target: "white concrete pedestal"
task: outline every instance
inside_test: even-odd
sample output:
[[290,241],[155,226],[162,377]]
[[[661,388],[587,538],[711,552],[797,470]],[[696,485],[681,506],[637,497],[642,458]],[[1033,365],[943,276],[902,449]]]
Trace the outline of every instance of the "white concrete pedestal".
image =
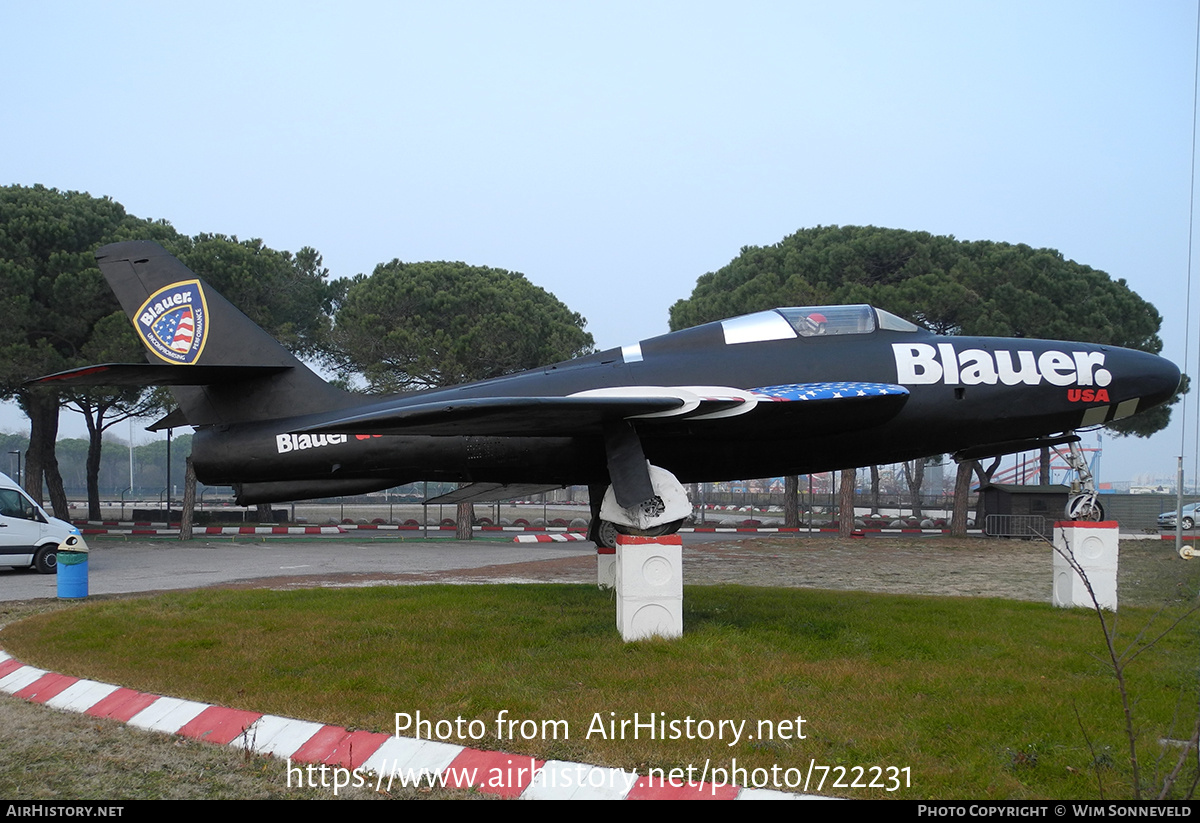
[[1055,606],[1095,608],[1083,581],[1062,555],[1062,551],[1072,554],[1086,576],[1101,608],[1115,611],[1117,607],[1117,572],[1119,548],[1118,542],[1119,534],[1117,521],[1061,521],[1054,524],[1053,583],[1053,602]]
[[678,534],[652,538],[618,535],[615,564],[616,606],[616,622],[622,637],[626,642],[654,637],[675,638],[683,635],[682,601],[683,589],[681,539]]
[[616,585],[616,550],[597,545],[597,584],[599,589],[606,590],[614,589]]

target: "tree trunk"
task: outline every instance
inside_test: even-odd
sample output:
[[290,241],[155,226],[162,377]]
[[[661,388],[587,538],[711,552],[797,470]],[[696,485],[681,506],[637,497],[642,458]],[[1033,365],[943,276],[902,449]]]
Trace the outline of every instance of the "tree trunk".
[[965,461],[957,464],[952,515],[950,529],[951,536],[964,537],[967,532],[967,509],[969,500],[970,484],[973,469],[971,461]]
[[872,514],[880,514],[880,493],[881,477],[878,464],[870,466],[871,490],[870,505]]
[[457,504],[456,521],[456,539],[461,540],[471,540],[473,537],[473,529],[474,511],[473,504],[468,502],[461,502]]
[[21,404],[30,421],[30,435],[26,458],[24,478],[24,488],[33,500],[40,504],[44,502],[44,474],[45,458],[43,444],[48,440],[53,443],[56,434],[57,424],[57,405],[52,415],[40,395],[24,394]]
[[70,520],[70,512],[61,475],[53,445],[51,445],[48,454],[45,459],[44,475],[52,509],[55,517],[64,520]]
[[259,523],[266,524],[268,523],[273,524],[274,522],[272,504],[268,503],[259,503],[256,507],[256,517]]
[[54,516],[64,520],[69,519],[69,510],[55,453],[59,416],[59,402],[56,396],[42,392],[29,392],[23,396],[22,405],[31,421],[30,445],[26,455],[25,489],[39,504],[44,500],[43,488],[48,488],[51,506]]
[[1051,481],[1051,469],[1050,465],[1051,459],[1050,447],[1042,447],[1041,451],[1040,470],[1039,483],[1044,486],[1049,485]]
[[99,476],[102,452],[102,431],[98,427],[100,420],[93,420],[92,416],[85,412],[84,416],[87,423],[89,435],[86,463],[86,478],[88,509],[88,520],[101,520],[99,492]]
[[193,536],[193,518],[195,506],[196,490],[196,477],[191,454],[186,459],[185,481],[182,505],[180,536],[180,540],[191,540]]
[[788,528],[799,528],[799,503],[798,499],[799,487],[799,477],[794,475],[784,477],[785,498],[784,503],[784,525]]
[[848,537],[853,533],[855,516],[854,508],[857,473],[857,469],[843,469],[840,474],[839,507],[839,536]]
[[981,462],[976,460],[970,462],[979,480],[979,492],[976,510],[975,524],[981,527],[985,522],[986,515],[983,489],[990,484],[991,480],[1001,461],[1001,457],[996,457],[988,468],[984,469]]
[[925,464],[924,458],[903,463],[904,472],[910,493],[913,516],[919,520],[923,518],[923,512],[920,494],[924,474]]
[[607,489],[606,484],[589,484],[588,489],[590,515],[587,539],[595,543],[598,548],[603,544],[600,535],[601,520],[600,511],[603,497]]

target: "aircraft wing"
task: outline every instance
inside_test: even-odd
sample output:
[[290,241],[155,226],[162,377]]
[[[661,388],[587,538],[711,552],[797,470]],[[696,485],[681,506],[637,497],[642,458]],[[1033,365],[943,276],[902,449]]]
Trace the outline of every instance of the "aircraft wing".
[[185,367],[169,364],[125,363],[107,363],[72,369],[26,381],[27,385],[86,386],[191,386],[214,385],[262,378],[289,370],[291,366],[195,365]]
[[569,436],[600,430],[606,421],[673,409],[683,404],[678,398],[649,396],[637,398],[510,397],[467,398],[440,402],[413,403],[358,412],[298,430],[295,433],[324,433],[505,436]]
[[489,483],[474,483],[429,499],[424,502],[429,505],[486,502],[491,502],[532,497],[541,493],[563,488],[562,484],[511,484]]
[[667,387],[633,386],[596,389],[561,397],[486,397],[381,406],[299,429],[294,433],[326,433],[501,436],[581,436],[601,434],[606,425],[629,419],[643,432],[670,431],[685,422],[692,433],[702,433],[705,426],[720,426],[737,417],[768,432],[775,425],[804,426],[835,431],[880,424],[895,415],[909,398],[907,389],[893,384],[838,382],[771,386],[748,390],[725,387]]

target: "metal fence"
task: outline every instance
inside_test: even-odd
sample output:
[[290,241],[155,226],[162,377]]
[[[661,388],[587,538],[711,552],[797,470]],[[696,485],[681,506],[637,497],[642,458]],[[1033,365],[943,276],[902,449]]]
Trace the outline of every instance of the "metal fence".
[[1048,533],[1045,517],[1040,515],[989,515],[985,519],[985,534],[992,537],[1045,538]]

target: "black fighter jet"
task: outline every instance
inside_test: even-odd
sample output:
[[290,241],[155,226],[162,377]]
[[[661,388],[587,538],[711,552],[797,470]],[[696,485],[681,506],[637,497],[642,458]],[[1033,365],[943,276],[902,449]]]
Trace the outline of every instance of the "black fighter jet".
[[148,364],[102,364],[40,379],[46,384],[171,385],[180,408],[156,427],[194,426],[193,461],[198,479],[210,485],[233,485],[240,505],[370,492],[418,480],[457,481],[468,484],[440,501],[493,501],[571,484],[588,484],[593,495],[592,539],[599,539],[602,520],[624,531],[657,534],[673,531],[691,511],[682,483],[789,475],[907,460],[945,452],[973,458],[1075,441],[1074,430],[1128,416],[1169,400],[1180,382],[1177,366],[1156,355],[1111,346],[1043,340],[938,336],[871,305],[783,308],[715,322],[509,376],[454,387],[382,397],[354,394],[329,385],[163,248],[141,241],[109,245],[96,252],[100,267],[146,347]]

